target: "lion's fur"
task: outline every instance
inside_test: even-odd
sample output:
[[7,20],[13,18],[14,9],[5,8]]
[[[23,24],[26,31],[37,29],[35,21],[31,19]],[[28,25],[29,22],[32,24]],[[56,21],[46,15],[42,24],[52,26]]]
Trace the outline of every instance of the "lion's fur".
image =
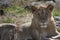
[[[48,7],[45,6],[45,7],[42,6],[40,7],[39,3],[38,5],[36,4],[37,6],[34,5],[35,4],[31,5],[31,9],[33,14],[33,19],[32,19],[32,22],[30,22],[21,26],[20,26],[20,33],[22,33],[22,35],[20,35],[21,36],[24,35],[25,38],[29,37],[27,35],[30,35],[30,37],[32,37],[33,40],[49,40],[49,38],[52,38],[52,36],[56,36],[59,33],[57,32],[56,25],[55,25],[55,22],[52,14],[52,12],[54,8],[54,5],[50,4],[50,2],[49,2]],[[39,22],[41,22],[40,20],[45,20],[45,21],[42,21],[42,22],[48,22],[48,24],[47,27],[44,28],[44,27],[43,28],[40,26]],[[45,16],[43,15],[42,14],[46,14],[45,12],[48,12],[48,14],[51,14],[49,16],[47,15],[46,19],[39,19],[40,17],[44,17],[45,18]],[[42,13],[37,15],[37,13],[40,11],[41,12]],[[41,12],[41,10],[43,11],[43,12]],[[39,8],[37,8],[39,6]],[[41,10],[39,10],[41,8]],[[43,8],[44,10],[42,10]],[[42,16],[40,16],[41,14]],[[46,20],[49,19],[49,20]],[[49,8],[47,9],[47,8]],[[44,12],[44,11],[46,11]],[[24,30],[24,29],[26,29]],[[46,9],[45,8],[46,8]],[[39,15],[39,16],[38,16]],[[26,33],[26,34],[25,33]],[[25,34],[25,35],[24,34]],[[26,36],[27,36],[27,37]]]

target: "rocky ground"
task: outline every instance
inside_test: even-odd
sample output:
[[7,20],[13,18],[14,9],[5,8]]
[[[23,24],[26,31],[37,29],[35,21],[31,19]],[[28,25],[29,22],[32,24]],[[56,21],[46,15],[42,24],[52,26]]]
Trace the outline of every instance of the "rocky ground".
[[56,23],[57,24],[55,25],[60,27],[60,16],[55,16],[54,18]]

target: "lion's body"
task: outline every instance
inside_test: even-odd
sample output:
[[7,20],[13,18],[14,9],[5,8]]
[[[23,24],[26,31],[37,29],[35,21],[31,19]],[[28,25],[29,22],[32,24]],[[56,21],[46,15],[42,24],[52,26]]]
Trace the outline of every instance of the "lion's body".
[[28,23],[22,24],[19,29],[20,30],[19,35],[18,35],[20,39],[18,40],[26,40],[31,39],[32,40],[31,34],[32,36],[31,31],[32,31],[30,27],[31,23],[30,22]]
[[[19,36],[18,34],[19,38],[17,39],[24,40],[30,40],[28,39],[33,40],[40,40],[40,36],[38,35],[42,34],[40,35],[48,37],[47,39],[51,38],[51,37],[56,35],[56,31],[54,21],[52,17],[51,20],[51,21],[48,26],[50,27],[46,28],[40,28],[36,22],[33,22],[36,20],[33,19],[32,23],[30,22],[26,23],[21,25],[19,29],[20,29]],[[44,38],[43,37],[43,39],[44,39]],[[42,40],[42,39],[41,38],[41,40]]]

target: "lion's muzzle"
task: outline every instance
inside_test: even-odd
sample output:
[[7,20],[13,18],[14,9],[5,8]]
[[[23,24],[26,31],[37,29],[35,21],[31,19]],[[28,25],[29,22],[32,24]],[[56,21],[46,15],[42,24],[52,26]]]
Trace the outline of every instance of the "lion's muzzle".
[[40,27],[42,28],[46,28],[47,27],[47,23],[39,23]]

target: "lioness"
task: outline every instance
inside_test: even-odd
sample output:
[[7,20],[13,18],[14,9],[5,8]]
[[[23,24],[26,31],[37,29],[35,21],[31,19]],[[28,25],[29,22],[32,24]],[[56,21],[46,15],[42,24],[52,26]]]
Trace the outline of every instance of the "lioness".
[[[32,22],[27,23],[20,26],[20,34],[24,35],[26,35],[22,37],[24,38],[25,36],[25,39],[27,35],[32,37],[33,40],[50,40],[48,39],[58,34],[55,23],[52,13],[52,12],[54,8],[54,3],[52,2],[43,2],[45,3],[39,2],[33,2],[31,6],[30,5],[31,9],[32,13],[33,13],[33,17]],[[26,38],[25,40],[27,40]],[[21,35],[20,36],[21,38]]]

